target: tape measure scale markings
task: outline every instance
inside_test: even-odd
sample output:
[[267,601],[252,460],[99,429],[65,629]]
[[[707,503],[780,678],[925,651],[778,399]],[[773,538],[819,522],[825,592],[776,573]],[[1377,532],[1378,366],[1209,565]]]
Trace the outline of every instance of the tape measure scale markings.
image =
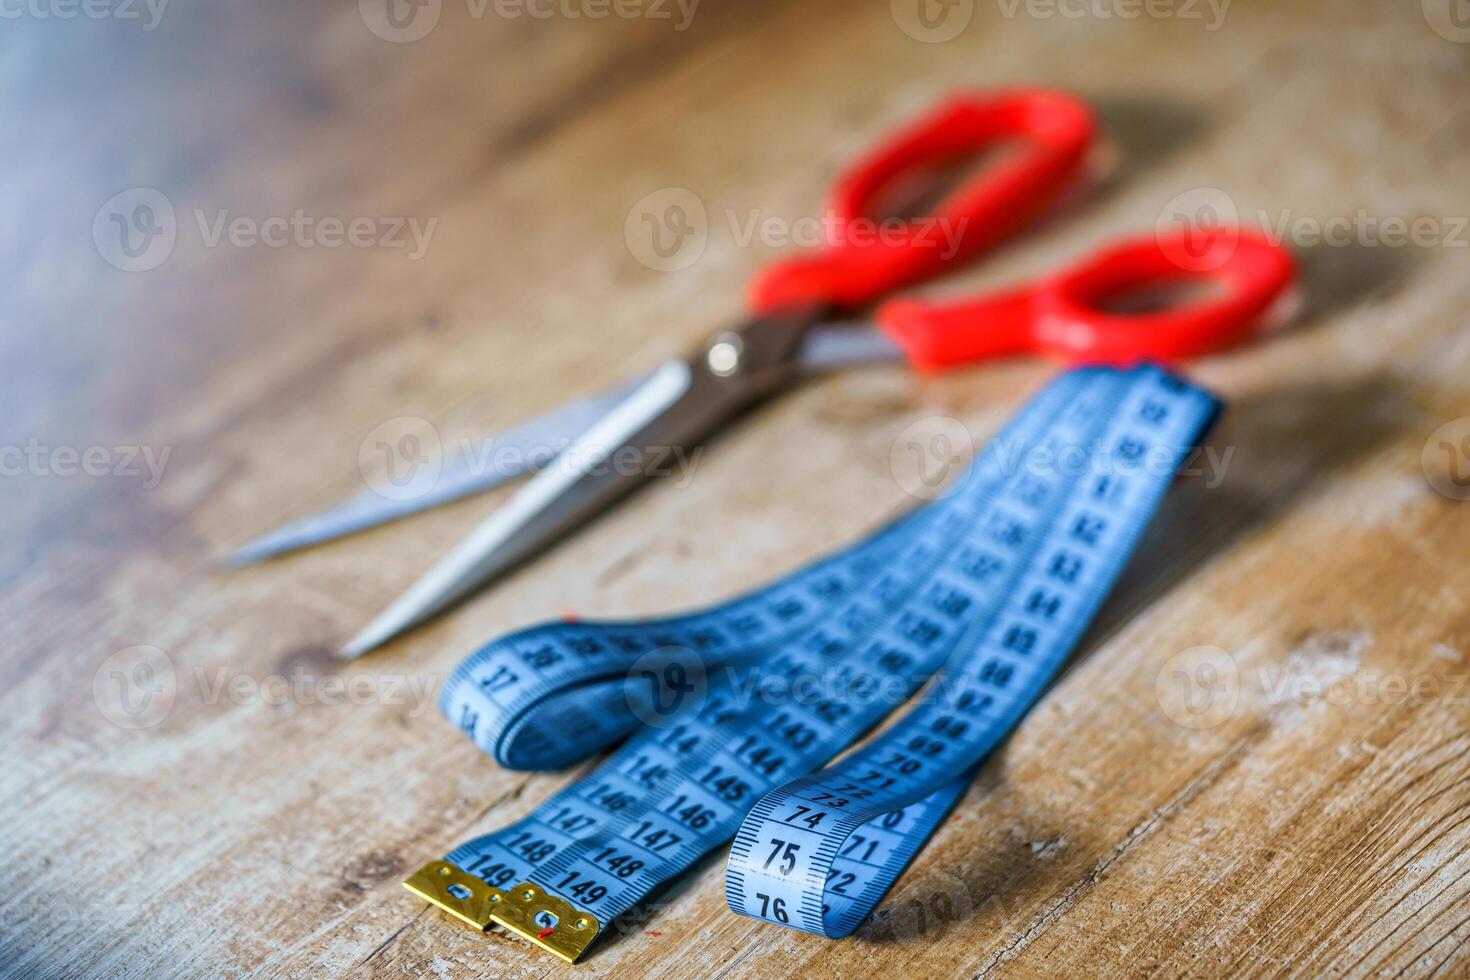
[[[450,675],[440,708],[501,765],[519,769],[566,766],[634,733],[602,764],[515,824],[463,844],[404,883],[417,894],[480,929],[496,922],[572,962],[615,919],[733,836],[726,878],[728,902],[735,912],[833,938],[848,934],[866,917],[963,792],[976,768],[1041,694],[1109,591],[1178,467],[1218,411],[1214,398],[1154,367],[1128,370],[1088,368],[1062,374],[1026,405],[962,475],[963,488],[904,517],[859,544],[755,593],[699,613],[657,621],[547,624],[507,636],[473,654]],[[909,712],[875,741],[827,770],[814,772],[911,698]],[[1054,466],[1068,457],[1089,465]]]

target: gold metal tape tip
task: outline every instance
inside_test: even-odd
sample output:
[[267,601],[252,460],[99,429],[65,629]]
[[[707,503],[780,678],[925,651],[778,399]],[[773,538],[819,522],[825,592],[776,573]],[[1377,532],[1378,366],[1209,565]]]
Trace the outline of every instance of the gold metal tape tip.
[[403,882],[405,888],[465,923],[481,930],[489,929],[491,922],[492,887],[478,877],[469,874],[448,861],[433,861],[422,867]]
[[503,897],[493,900],[492,920],[569,962],[575,962],[596,937],[600,929],[600,923],[595,916],[576,908],[564,900],[531,883],[519,883],[499,894]]
[[601,931],[598,919],[532,883],[519,883],[504,891],[446,861],[434,861],[424,866],[404,881],[404,887],[462,921],[483,931],[493,922],[569,962],[575,962]]

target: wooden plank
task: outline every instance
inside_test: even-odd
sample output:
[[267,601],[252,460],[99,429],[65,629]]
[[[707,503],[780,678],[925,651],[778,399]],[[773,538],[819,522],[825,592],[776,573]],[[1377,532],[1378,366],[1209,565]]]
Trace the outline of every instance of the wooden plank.
[[[13,167],[0,197],[14,234],[2,275],[19,314],[1,338],[0,447],[44,446],[42,473],[6,479],[7,547],[0,551],[0,698],[7,763],[0,771],[0,815],[8,829],[0,961],[8,971],[61,975],[531,975],[562,969],[517,941],[460,930],[399,889],[402,874],[465,838],[516,818],[578,773],[502,773],[436,715],[431,692],[462,655],[491,634],[565,612],[642,614],[708,603],[841,545],[906,502],[887,469],[888,446],[919,415],[942,411],[988,433],[1051,369],[1023,361],[926,381],[886,368],[833,378],[782,399],[712,447],[686,488],[655,488],[445,620],[351,667],[330,651],[499,500],[497,493],[261,568],[226,573],[212,559],[253,533],[355,487],[363,438],[390,418],[422,415],[451,446],[645,365],[727,320],[746,277],[777,248],[738,243],[742,222],[811,214],[833,170],[875,134],[949,88],[1038,82],[1076,90],[1099,105],[1121,165],[1093,195],[943,290],[1003,281],[1046,268],[1117,231],[1153,228],[1167,200],[1204,186],[1302,245],[1306,309],[1294,331],[1196,367],[1233,405],[1216,445],[1231,456],[1222,484],[1185,481],[1071,668],[856,937],[836,944],[730,916],[713,857],[577,970],[595,976],[1144,973],[1465,973],[1470,615],[1462,551],[1470,510],[1431,489],[1420,456],[1438,425],[1467,415],[1466,49],[1436,33],[1420,10],[1236,0],[1222,20],[1047,15],[1048,6],[977,3],[958,37],[931,45],[904,34],[890,4],[701,2],[687,32],[656,20],[479,17],[453,2],[425,40],[394,45],[367,31],[355,5],[169,8],[153,32],[122,21],[18,20],[3,71]],[[208,246],[198,218],[287,216],[298,207],[315,216],[410,216],[437,224],[422,259],[391,249]],[[179,244],[158,269],[125,275],[98,259],[90,225],[101,202],[130,185],[159,187],[179,212]],[[711,217],[706,253],[689,269],[664,273],[640,265],[622,230],[635,201],[664,186],[693,190]],[[109,720],[109,657],[140,644],[161,650],[178,689],[166,718],[135,731]],[[1201,647],[1231,655],[1235,711],[1203,726],[1182,699]],[[168,453],[160,476],[63,477],[55,447],[103,447],[115,469],[130,446]],[[1428,220],[1429,242],[1398,247],[1366,240],[1393,220]],[[1310,244],[1331,218],[1348,220],[1347,244]],[[368,705],[331,692],[336,681],[374,685]]]

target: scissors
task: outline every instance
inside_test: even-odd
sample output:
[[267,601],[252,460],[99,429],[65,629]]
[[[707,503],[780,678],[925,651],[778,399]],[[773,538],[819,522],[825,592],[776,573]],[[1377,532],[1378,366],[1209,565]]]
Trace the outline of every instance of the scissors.
[[[901,186],[1007,145],[1016,152],[984,168],[944,196],[925,219],[901,222],[883,235],[832,235],[831,243],[762,269],[748,288],[748,318],[717,333],[689,353],[592,397],[571,403],[478,445],[477,450],[448,461],[431,488],[409,500],[390,499],[369,489],[322,513],[298,520],[245,545],[229,559],[238,565],[344,535],[493,486],[535,469],[535,475],[345,646],[341,655],[356,657],[437,615],[588,520],[645,481],[644,469],[606,465],[613,458],[649,460],[693,445],[737,414],[804,376],[842,366],[904,358],[916,369],[929,371],[1006,355],[1036,353],[1067,363],[1172,362],[1234,345],[1260,327],[1294,281],[1294,263],[1288,251],[1249,229],[1225,228],[1153,234],[1112,242],[1076,265],[996,293],[957,300],[882,299],[964,263],[1033,221],[1084,173],[1097,127],[1091,109],[1074,97],[1052,90],[1023,89],[953,96],[860,158],[838,178],[830,196],[832,227],[851,230],[873,222]],[[1168,308],[1124,313],[1105,304],[1127,293],[1199,285],[1212,288]],[[571,465],[551,465],[559,448]],[[871,323],[854,318],[874,306]]]

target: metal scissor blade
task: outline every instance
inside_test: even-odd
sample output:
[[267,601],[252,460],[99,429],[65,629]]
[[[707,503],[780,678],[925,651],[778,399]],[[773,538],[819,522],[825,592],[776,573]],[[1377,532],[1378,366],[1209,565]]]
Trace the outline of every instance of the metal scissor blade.
[[798,357],[800,366],[804,371],[815,373],[858,365],[902,360],[905,354],[892,339],[876,327],[839,324],[819,324],[809,329],[804,336]]
[[390,496],[370,488],[357,493],[337,505],[291,522],[243,545],[225,558],[228,564],[240,566],[333,539],[409,515],[497,486],[547,464],[568,444],[616,406],[649,377],[645,373],[601,392],[563,405],[496,436],[485,438],[444,460],[441,471],[428,488],[409,497]]
[[497,576],[592,517],[637,486],[674,451],[684,449],[726,419],[789,379],[797,369],[796,350],[806,321],[772,318],[754,321],[742,329],[717,336],[709,349],[687,359],[664,362],[641,386],[564,450],[556,462],[536,475],[342,649],[342,656],[357,657],[451,606],[490,579]]
[[342,649],[343,656],[355,657],[443,610],[480,584],[513,565],[626,490],[633,481],[629,477],[598,466],[618,449],[632,444],[631,440],[682,398],[690,388],[690,368],[684,361],[670,361],[654,371],[646,381],[565,449],[560,462],[540,471]]

